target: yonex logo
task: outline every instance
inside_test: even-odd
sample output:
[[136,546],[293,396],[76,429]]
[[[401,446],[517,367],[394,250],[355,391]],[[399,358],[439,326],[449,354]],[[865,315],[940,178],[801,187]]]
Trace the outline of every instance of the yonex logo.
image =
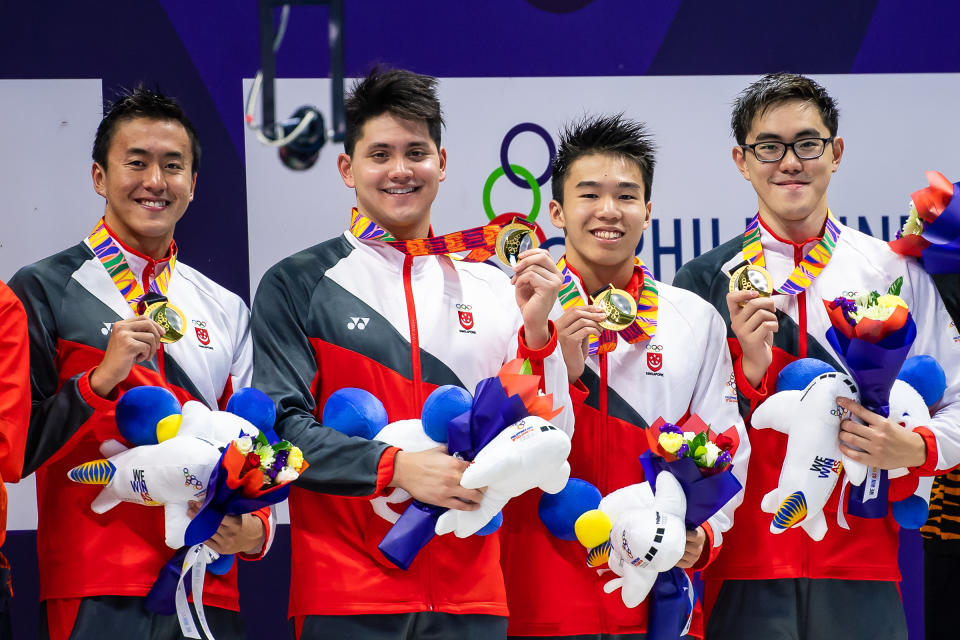
[[101,330],[102,335],[109,335],[112,329],[112,324],[114,323],[102,323],[104,326]]
[[348,330],[352,330],[356,329],[361,330],[365,329],[365,328],[369,322],[370,318],[360,317],[350,317],[350,320],[347,325]]

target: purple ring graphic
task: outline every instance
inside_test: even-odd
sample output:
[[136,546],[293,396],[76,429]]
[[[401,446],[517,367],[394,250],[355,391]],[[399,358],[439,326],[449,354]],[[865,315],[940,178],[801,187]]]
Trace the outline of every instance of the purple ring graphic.
[[549,154],[546,170],[536,179],[537,184],[542,186],[551,178],[552,164],[556,154],[555,146],[551,136],[542,126],[529,122],[518,124],[508,131],[501,144],[500,155],[501,164],[507,178],[515,185],[530,190],[530,185],[513,171],[510,166],[508,154],[511,142],[519,134],[525,132],[531,132],[540,136],[546,143]]

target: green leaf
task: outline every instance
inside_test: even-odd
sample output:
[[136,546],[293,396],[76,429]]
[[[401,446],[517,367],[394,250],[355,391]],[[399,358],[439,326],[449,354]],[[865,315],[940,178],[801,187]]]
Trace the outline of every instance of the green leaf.
[[871,291],[868,296],[868,306],[875,306],[880,295],[877,291]]
[[899,296],[902,286],[904,277],[900,276],[892,283],[888,290],[888,294]]
[[[707,442],[707,436],[705,432],[700,432],[694,437],[690,443],[690,449],[695,452],[704,447]],[[694,453],[694,457],[695,456],[700,454]]]
[[269,442],[266,437],[264,433],[260,431],[257,436],[254,440],[257,445],[269,445]]
[[524,360],[521,366],[520,373],[526,375],[532,375],[532,365],[529,359],[524,359]]

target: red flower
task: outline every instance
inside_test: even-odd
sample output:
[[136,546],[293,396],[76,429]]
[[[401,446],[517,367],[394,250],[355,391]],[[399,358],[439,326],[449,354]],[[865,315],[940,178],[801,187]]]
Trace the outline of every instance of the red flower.
[[721,435],[717,435],[714,442],[717,447],[724,451],[729,451],[734,447],[734,442],[732,438],[723,434],[719,434]]

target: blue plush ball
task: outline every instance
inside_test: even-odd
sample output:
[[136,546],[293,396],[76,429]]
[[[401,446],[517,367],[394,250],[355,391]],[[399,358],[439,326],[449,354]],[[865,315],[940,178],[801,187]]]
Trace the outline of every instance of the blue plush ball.
[[777,392],[789,390],[803,390],[814,379],[820,375],[836,371],[833,367],[823,361],[812,358],[803,358],[792,362],[781,369],[777,379],[776,388]]
[[904,500],[892,503],[891,509],[895,519],[902,528],[909,529],[918,529],[924,525],[928,518],[928,504],[924,499],[917,495],[912,495]]
[[480,536],[485,536],[493,533],[499,529],[503,522],[503,518],[502,511],[500,511],[483,527],[474,534]]
[[234,392],[227,403],[226,410],[247,420],[261,431],[269,433],[273,432],[276,416],[276,410],[274,402],[263,392],[253,387],[245,387]]
[[598,508],[602,497],[599,490],[590,483],[584,480],[571,477],[563,490],[556,494],[543,493],[539,503],[538,510],[540,519],[551,533],[558,538],[566,540],[576,540],[574,525],[576,521],[584,512]]
[[322,423],[347,435],[372,439],[388,422],[387,413],[381,401],[371,393],[363,389],[349,387],[340,389],[332,394],[328,399],[324,407],[322,417]]
[[181,405],[172,392],[163,387],[142,386],[130,389],[122,395],[116,406],[115,415],[118,429],[123,437],[134,446],[157,444],[157,425],[163,419],[176,414],[181,414]]
[[470,410],[473,400],[471,394],[461,387],[454,385],[444,385],[436,389],[428,396],[423,408],[421,417],[425,433],[433,440],[439,442],[448,442],[447,426],[450,420]]
[[926,405],[930,408],[941,399],[946,388],[946,381],[945,374],[942,368],[933,357],[926,355],[919,355],[908,358],[904,363],[897,377],[907,383],[912,387],[922,396]]
[[229,572],[233,565],[235,557],[234,554],[226,554],[224,555],[220,555],[218,559],[206,565],[207,571],[215,575],[223,575]]

